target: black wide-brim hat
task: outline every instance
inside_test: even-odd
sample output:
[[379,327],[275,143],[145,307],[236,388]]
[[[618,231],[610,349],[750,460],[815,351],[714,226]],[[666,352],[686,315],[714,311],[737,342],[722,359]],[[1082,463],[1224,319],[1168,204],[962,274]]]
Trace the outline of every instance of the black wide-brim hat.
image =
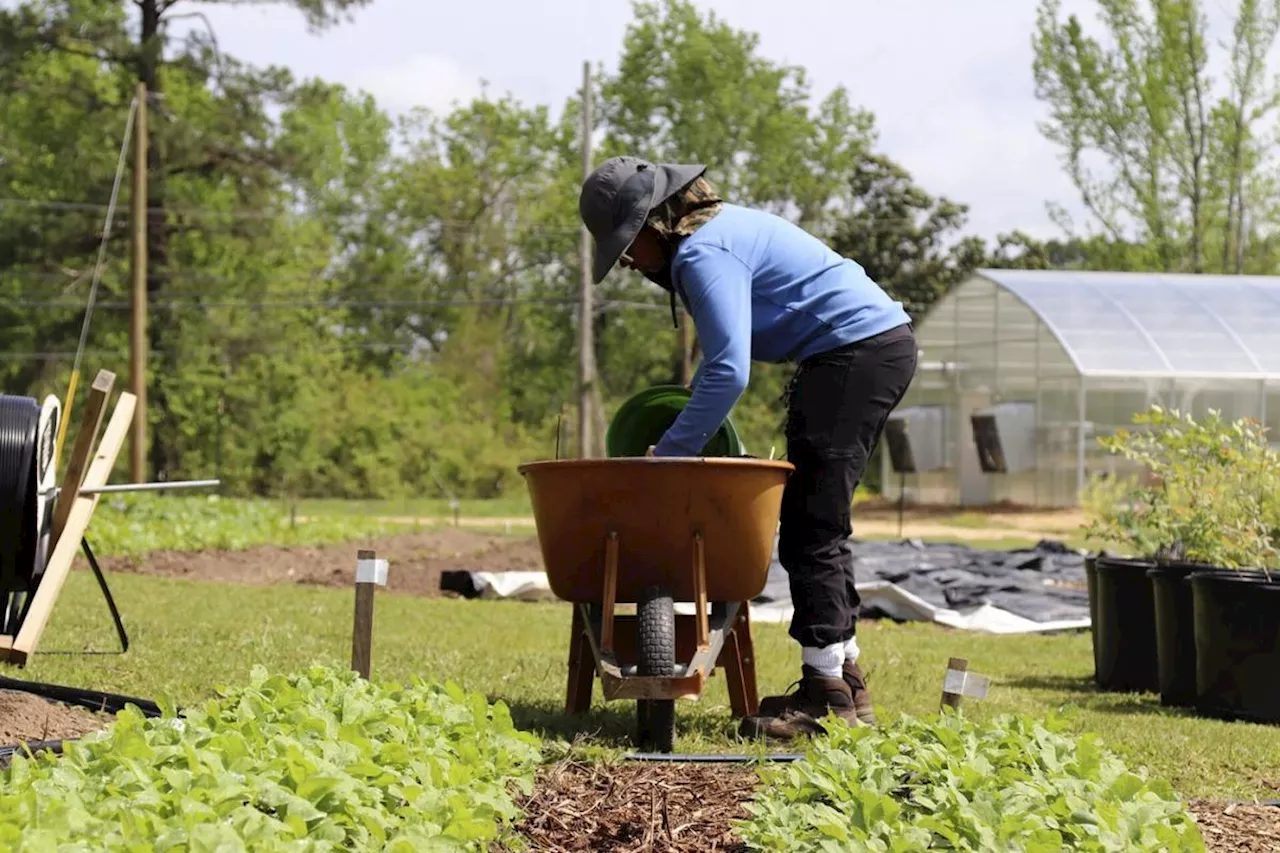
[[706,171],[706,166],[698,164],[656,164],[631,156],[618,156],[607,160],[584,181],[579,200],[579,213],[595,242],[592,275],[593,282],[599,284],[637,237],[651,211],[698,178]]

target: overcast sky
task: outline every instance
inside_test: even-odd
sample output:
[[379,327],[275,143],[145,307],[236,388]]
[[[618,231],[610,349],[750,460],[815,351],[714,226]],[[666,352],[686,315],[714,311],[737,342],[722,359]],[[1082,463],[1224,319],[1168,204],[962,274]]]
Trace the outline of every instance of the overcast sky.
[[[1060,234],[1047,215],[1045,201],[1059,202],[1079,216],[1078,196],[1061,172],[1055,150],[1036,130],[1045,113],[1033,93],[1031,41],[1037,0],[694,0],[700,7],[714,10],[735,27],[757,32],[764,55],[807,68],[817,98],[842,83],[855,101],[876,113],[883,151],[908,168],[926,189],[971,205],[970,232],[989,237],[1017,228],[1042,237]],[[174,11],[203,10],[214,27],[221,49],[253,64],[279,63],[304,76],[320,76],[369,91],[393,113],[418,105],[441,109],[477,94],[483,79],[494,93],[508,92],[523,101],[561,105],[579,86],[584,59],[614,69],[631,11],[630,0],[494,0],[374,0],[348,23],[317,36],[308,35],[302,16],[285,4],[275,6],[183,4]],[[1092,16],[1093,0],[1063,0],[1063,7]],[[1206,0],[1211,22],[1222,23],[1225,0]]]

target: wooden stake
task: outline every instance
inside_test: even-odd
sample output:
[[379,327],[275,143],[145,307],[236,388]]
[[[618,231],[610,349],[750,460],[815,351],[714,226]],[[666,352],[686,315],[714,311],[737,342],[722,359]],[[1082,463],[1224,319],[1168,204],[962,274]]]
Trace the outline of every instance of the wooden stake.
[[87,405],[81,419],[81,423],[56,502],[50,534],[50,550],[55,549],[73,506],[78,498],[94,445],[97,440],[101,424],[116,377],[114,373],[100,369],[91,387]]
[[377,560],[375,551],[369,550],[359,550],[356,574],[352,658],[352,669],[365,679],[369,679],[371,671],[372,637],[375,586],[386,585],[386,562]]
[[[948,692],[944,675],[944,688],[941,697],[940,711],[943,707],[959,708],[963,693],[959,692]],[[959,658],[950,658],[947,667],[947,671],[966,672],[968,667],[968,660]]]

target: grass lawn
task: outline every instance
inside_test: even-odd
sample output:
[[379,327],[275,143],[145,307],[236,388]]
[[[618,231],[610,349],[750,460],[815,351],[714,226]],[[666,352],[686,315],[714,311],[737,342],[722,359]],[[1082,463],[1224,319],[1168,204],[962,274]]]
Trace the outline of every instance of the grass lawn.
[[[1280,760],[1280,728],[1220,723],[1161,709],[1155,697],[1095,693],[1090,683],[1091,654],[1088,634],[1052,637],[997,637],[951,631],[933,626],[869,623],[862,627],[861,639],[879,712],[885,721],[902,712],[927,716],[937,710],[944,667],[949,656],[967,657],[971,669],[996,680],[985,702],[967,702],[968,714],[987,716],[1011,710],[1042,716],[1060,710],[1073,714],[1079,729],[1099,732],[1125,758],[1172,782],[1181,795],[1220,798],[1274,798]],[[208,695],[218,685],[244,682],[256,662],[279,671],[318,662],[342,666],[350,661],[351,592],[308,587],[248,587],[118,574],[109,579],[134,643],[128,655],[60,655],[54,650],[113,648],[114,635],[107,609],[90,573],[78,571],[71,576],[37,654],[26,670],[3,669],[10,676],[190,703]],[[519,725],[549,738],[570,740],[585,734],[587,744],[606,749],[626,749],[633,720],[632,703],[598,704],[584,720],[562,716],[569,609],[565,605],[422,599],[384,593],[378,597],[374,637],[374,678],[451,679],[509,704]],[[734,742],[724,681],[717,675],[700,703],[680,703],[679,751],[751,750]],[[798,653],[780,625],[755,626],[761,693],[784,690],[798,673]]]
[[[452,518],[455,509],[447,498],[406,498],[399,500],[360,500],[314,499],[300,500],[297,505],[297,514],[312,517],[332,517],[349,518],[370,517],[421,517]],[[464,518],[521,518],[532,516],[532,509],[526,492],[521,491],[503,498],[488,500],[459,500],[457,510]]]

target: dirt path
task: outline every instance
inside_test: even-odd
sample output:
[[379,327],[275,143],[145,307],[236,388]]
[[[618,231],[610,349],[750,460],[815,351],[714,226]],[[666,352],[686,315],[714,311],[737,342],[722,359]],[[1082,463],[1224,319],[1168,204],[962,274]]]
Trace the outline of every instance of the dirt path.
[[441,572],[459,569],[489,571],[542,570],[542,557],[536,538],[492,535],[459,529],[442,530],[384,537],[370,543],[309,547],[260,546],[239,551],[156,551],[140,559],[103,557],[99,559],[105,571],[254,584],[292,583],[347,588],[352,583],[357,549],[372,547],[393,566],[388,579],[388,590],[424,596],[438,596]]
[[[1061,539],[1073,533],[1076,526],[1045,516],[1020,517],[1016,516],[991,517],[990,523],[981,526],[951,525],[941,521],[908,517],[903,520],[902,535],[906,538],[933,539],[949,539],[965,541],[989,541],[1005,539]],[[426,516],[375,516],[374,520],[384,523],[439,528],[495,530],[504,529],[509,532],[533,534],[536,529],[533,517],[504,517],[498,518],[466,517],[456,520],[449,518]],[[887,517],[880,513],[860,516],[855,512],[854,521],[855,536],[898,537],[899,528],[896,515]],[[1056,522],[1052,527],[1046,525],[1052,520]]]

